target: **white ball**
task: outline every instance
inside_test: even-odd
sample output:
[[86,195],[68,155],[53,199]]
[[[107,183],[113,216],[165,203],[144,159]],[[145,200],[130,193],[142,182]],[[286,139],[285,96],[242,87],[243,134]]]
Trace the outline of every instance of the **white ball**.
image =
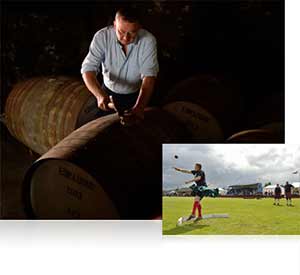
[[177,226],[181,226],[183,222],[183,217],[180,217],[177,222]]

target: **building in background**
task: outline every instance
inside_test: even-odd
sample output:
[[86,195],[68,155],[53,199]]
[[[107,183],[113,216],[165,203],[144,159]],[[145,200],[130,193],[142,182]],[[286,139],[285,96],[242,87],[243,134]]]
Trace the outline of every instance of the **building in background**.
[[262,194],[263,189],[262,187],[262,183],[254,183],[252,184],[248,184],[232,185],[228,187],[228,190],[227,195],[238,196],[251,196],[255,195]]
[[[275,190],[275,189],[277,185],[267,185],[269,186],[265,186],[263,190],[265,196],[274,196]],[[280,185],[281,191],[282,196],[284,193],[284,188],[281,186]]]

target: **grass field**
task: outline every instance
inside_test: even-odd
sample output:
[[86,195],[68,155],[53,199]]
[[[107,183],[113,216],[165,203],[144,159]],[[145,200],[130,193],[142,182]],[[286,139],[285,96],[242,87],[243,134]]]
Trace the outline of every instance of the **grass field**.
[[285,203],[285,199],[281,199],[281,206],[274,206],[272,198],[264,198],[259,200],[255,199],[231,198],[204,198],[202,201],[202,214],[225,213],[229,213],[229,218],[223,219],[208,219],[202,220],[196,223],[189,223],[179,227],[175,226],[179,217],[186,216],[190,214],[193,202],[193,197],[163,197],[163,234],[170,235],[184,234],[189,235],[207,235],[211,234],[228,235],[247,235],[252,234],[259,235],[263,234],[282,235],[300,235],[300,198],[293,199],[293,207],[287,207]]

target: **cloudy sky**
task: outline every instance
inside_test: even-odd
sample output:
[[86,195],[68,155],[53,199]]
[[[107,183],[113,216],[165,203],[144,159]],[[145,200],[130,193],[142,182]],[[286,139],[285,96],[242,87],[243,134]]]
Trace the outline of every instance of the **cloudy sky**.
[[[184,187],[184,181],[191,179],[192,175],[182,173],[175,171],[172,167],[177,167],[192,170],[195,163],[202,163],[202,168],[206,174],[206,180],[209,185],[213,187],[227,187],[228,185],[253,183],[260,182],[264,183],[269,182],[273,184],[283,184],[287,181],[294,182],[299,181],[299,175],[291,174],[296,171],[300,171],[300,145],[267,145],[259,144],[255,145],[243,144],[213,144],[209,145],[195,144],[167,144],[163,146],[163,186],[164,190],[180,187]],[[173,158],[177,155],[178,159]]]

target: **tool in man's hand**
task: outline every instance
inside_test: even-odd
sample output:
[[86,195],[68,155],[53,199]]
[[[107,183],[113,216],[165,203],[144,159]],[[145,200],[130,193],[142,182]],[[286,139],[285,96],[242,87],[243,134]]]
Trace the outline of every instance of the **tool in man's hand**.
[[125,126],[129,126],[138,123],[138,121],[136,117],[129,114],[131,113],[127,110],[125,110],[119,106],[118,102],[114,100],[112,96],[110,96],[110,102],[108,103],[108,107],[116,111],[118,115],[120,118],[120,123]]

